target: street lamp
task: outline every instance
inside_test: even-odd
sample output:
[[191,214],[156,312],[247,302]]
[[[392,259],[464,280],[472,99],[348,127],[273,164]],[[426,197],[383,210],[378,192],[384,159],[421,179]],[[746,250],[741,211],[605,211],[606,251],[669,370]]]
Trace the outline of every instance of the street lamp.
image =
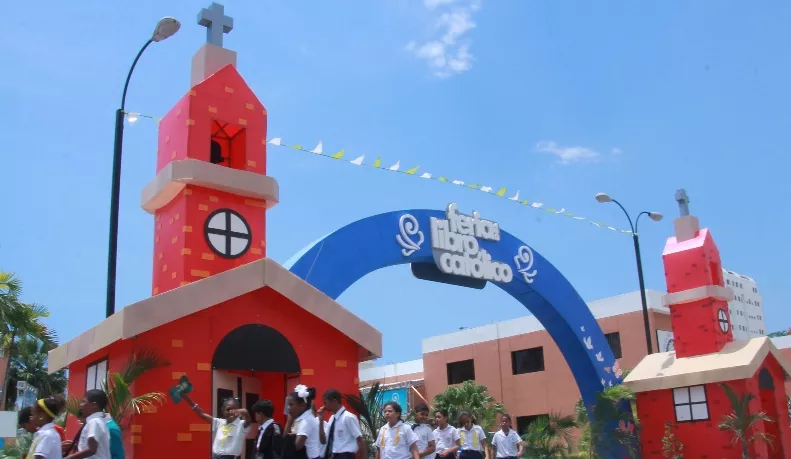
[[128,73],[123,90],[120,108],[116,111],[111,194],[110,223],[108,257],[108,265],[106,295],[106,317],[111,316],[115,311],[115,297],[118,229],[121,166],[122,158],[123,125],[125,113],[125,101],[128,87],[134,68],[143,53],[151,43],[163,41],[176,33],[180,27],[180,22],[173,17],[165,17],[158,22],[152,35],[140,50],[134,60]]
[[662,220],[663,216],[661,213],[644,211],[638,214],[634,224],[625,208],[616,200],[605,193],[598,193],[595,197],[596,201],[600,203],[606,203],[613,202],[619,206],[626,216],[629,222],[631,228],[633,239],[638,275],[641,299],[646,340],[648,355],[653,353],[652,339],[650,330],[648,310],[645,292],[644,281],[637,228],[640,216],[646,215],[655,222]]

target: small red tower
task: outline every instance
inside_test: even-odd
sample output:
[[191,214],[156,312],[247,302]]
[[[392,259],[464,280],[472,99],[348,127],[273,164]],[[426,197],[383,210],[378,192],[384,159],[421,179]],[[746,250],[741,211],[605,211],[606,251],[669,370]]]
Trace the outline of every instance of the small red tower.
[[[152,295],[158,294],[262,258],[266,257],[265,230],[266,210],[278,203],[278,183],[266,174],[266,109],[236,70],[236,53],[222,47],[219,39],[219,45],[207,42],[192,59],[192,87],[163,118],[160,124],[158,144],[157,178],[143,190],[142,205],[145,210],[155,215],[155,230]],[[209,9],[208,13],[218,13],[205,19],[216,26],[212,30],[230,32],[232,21],[220,11]]]
[[668,294],[665,298],[665,302],[670,308],[676,356],[680,358],[717,352],[721,350],[726,343],[733,341],[727,302],[733,297],[732,291],[724,286],[719,251],[708,229],[700,229],[698,218],[689,214],[688,206],[689,200],[684,190],[680,190],[675,194],[682,215],[674,221],[675,236],[668,239],[663,254],[663,260]]

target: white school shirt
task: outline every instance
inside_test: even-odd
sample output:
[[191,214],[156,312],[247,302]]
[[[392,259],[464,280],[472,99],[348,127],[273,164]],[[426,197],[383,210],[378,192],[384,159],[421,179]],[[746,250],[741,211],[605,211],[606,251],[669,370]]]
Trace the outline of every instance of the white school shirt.
[[411,458],[410,447],[418,442],[418,435],[408,426],[399,421],[392,427],[388,424],[381,427],[377,436],[376,445],[379,449],[380,453],[380,459],[406,459]]
[[443,430],[438,427],[434,430],[434,436],[436,443],[436,451],[439,452],[452,448],[456,446],[456,440],[460,439],[457,429],[449,424]]
[[[425,451],[428,447],[428,443],[435,440],[433,431],[429,425],[425,424],[419,424],[413,429],[418,437],[418,441],[417,443],[419,452]],[[425,459],[434,459],[437,453],[432,453],[422,457]]]
[[[358,449],[357,438],[362,436],[359,420],[356,416],[346,410],[345,407],[341,407],[331,418],[332,423],[338,423],[335,427],[333,435],[333,454],[342,453],[357,453]],[[331,427],[327,431],[327,441],[329,441]]]
[[313,414],[310,409],[308,409],[294,421],[292,431],[298,436],[302,436],[306,437],[305,446],[307,457],[310,459],[314,459],[320,456],[320,442],[317,418]]
[[83,451],[88,449],[88,442],[89,438],[93,438],[97,441],[98,445],[96,453],[91,457],[97,459],[111,459],[110,450],[110,437],[104,412],[97,412],[87,417],[85,425],[79,439],[78,446],[78,451]]
[[54,428],[54,423],[48,423],[39,429],[34,435],[31,444],[30,451],[26,457],[32,459],[36,456],[42,456],[47,459],[58,459],[62,457],[61,442],[60,436]]
[[241,417],[236,419],[229,425],[225,419],[214,418],[212,424],[212,429],[214,437],[212,449],[212,453],[216,455],[221,455],[240,456],[246,439],[246,434],[250,431],[250,426],[244,427],[244,421]]
[[460,451],[468,450],[477,451],[483,451],[483,446],[482,442],[486,440],[486,435],[482,428],[478,424],[473,424],[470,430],[468,430],[463,427],[458,429],[458,434],[460,438]]
[[497,431],[494,435],[492,443],[496,448],[496,457],[498,458],[517,457],[518,449],[519,445],[522,441],[518,434],[513,429],[509,429],[508,435],[501,430]]

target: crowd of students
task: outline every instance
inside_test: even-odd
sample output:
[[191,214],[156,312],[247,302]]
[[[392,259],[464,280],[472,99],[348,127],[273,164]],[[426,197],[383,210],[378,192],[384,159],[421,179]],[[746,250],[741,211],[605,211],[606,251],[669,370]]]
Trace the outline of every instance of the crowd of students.
[[[222,418],[213,418],[187,397],[183,398],[199,417],[212,425],[213,436],[212,459],[235,459],[241,455],[247,434],[254,420],[260,426],[255,442],[255,459],[369,459],[368,451],[358,418],[343,406],[341,393],[334,389],[327,390],[322,397],[322,404],[317,410],[314,406],[316,390],[299,384],[288,397],[286,410],[287,418],[284,428],[273,420],[274,404],[267,400],[257,401],[249,411],[240,408],[236,399],[229,399],[223,405]],[[492,444],[488,445],[486,434],[469,412],[462,412],[458,419],[459,428],[451,426],[446,410],[434,410],[435,429],[430,426],[430,410],[426,404],[416,405],[414,412],[415,424],[409,426],[403,422],[402,406],[392,401],[382,406],[386,424],[380,428],[374,444],[376,459],[515,459],[522,456],[521,438],[511,427],[511,417],[504,413],[501,418],[501,428],[493,437]],[[329,419],[325,419],[325,413],[330,413]]]
[[[315,409],[316,390],[299,384],[287,398],[287,422],[283,428],[274,420],[274,404],[267,400],[257,401],[249,411],[241,408],[235,398],[223,402],[220,419],[205,412],[187,396],[182,397],[198,417],[211,424],[213,434],[212,459],[235,459],[241,456],[247,435],[254,421],[260,426],[255,445],[256,459],[369,459],[368,451],[358,418],[343,406],[341,393],[334,389],[325,390],[320,408]],[[376,459],[515,459],[522,456],[521,438],[511,427],[511,417],[504,413],[501,418],[501,428],[493,437],[492,444],[488,445],[486,434],[469,412],[462,412],[458,418],[458,428],[452,426],[445,410],[435,409],[433,418],[436,428],[430,425],[430,410],[426,404],[418,404],[414,410],[415,425],[408,425],[403,422],[402,406],[391,400],[382,407],[386,424],[379,429],[374,445]],[[72,441],[67,441],[63,429],[53,422],[65,408],[65,400],[59,396],[38,400],[36,404],[19,412],[19,425],[33,435],[27,459],[83,459],[124,459],[120,428],[105,411],[108,401],[106,393],[100,390],[88,390],[81,402],[78,416],[83,423]],[[326,420],[325,413],[331,414]]]
[[101,390],[96,389],[87,391],[79,406],[78,417],[82,423],[73,440],[67,440],[64,430],[53,422],[65,409],[66,405],[64,397],[51,397],[39,400],[31,407],[24,408],[18,412],[19,427],[34,435],[25,459],[80,459],[84,458],[105,459],[124,459],[123,445],[119,426],[105,411],[108,401],[107,394]]

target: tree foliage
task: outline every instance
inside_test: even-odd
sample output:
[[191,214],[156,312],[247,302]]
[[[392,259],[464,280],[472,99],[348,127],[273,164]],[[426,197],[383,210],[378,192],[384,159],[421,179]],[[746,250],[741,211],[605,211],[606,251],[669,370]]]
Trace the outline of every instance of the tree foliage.
[[374,444],[379,430],[386,422],[383,413],[383,406],[385,402],[383,399],[383,392],[379,382],[375,382],[367,391],[360,390],[359,394],[345,394],[344,398],[346,402],[351,409],[359,414],[362,432],[368,446],[369,453],[374,451]]
[[756,432],[759,422],[775,422],[763,412],[751,412],[749,404],[755,397],[752,393],[748,392],[740,396],[729,384],[720,384],[720,386],[725,393],[731,405],[733,411],[723,417],[719,425],[719,430],[728,431],[732,434],[732,440],[733,444],[740,443],[743,459],[748,459],[748,449],[751,444],[760,441],[766,442],[773,449],[773,439],[771,435],[763,432]]
[[609,457],[619,451],[623,451],[631,458],[637,457],[639,452],[639,444],[638,433],[639,425],[635,413],[622,410],[623,404],[628,403],[634,408],[635,394],[627,387],[620,384],[604,388],[597,396],[596,403],[590,407],[586,406],[583,400],[578,401],[576,408],[577,421],[580,426],[584,426],[579,444],[580,450],[586,453],[589,458]]
[[[8,387],[13,389],[18,381],[23,381],[37,388],[40,398],[63,393],[67,386],[66,372],[62,370],[48,375],[47,362],[48,352],[55,346],[31,337],[25,337],[16,341],[13,345],[9,364]],[[7,406],[11,406],[15,403],[17,394],[15,390],[9,390],[5,393]]]
[[[170,365],[155,349],[142,349],[133,353],[124,368],[119,373],[109,372],[106,380],[102,383],[102,388],[108,395],[107,411],[123,431],[131,424],[133,416],[140,413],[150,407],[163,404],[166,400],[165,394],[161,392],[152,392],[136,396],[132,395],[131,386],[135,380],[147,372]],[[76,416],[79,408],[80,399],[76,397],[70,397],[67,403],[67,412]]]
[[455,424],[460,413],[464,411],[470,412],[478,424],[487,431],[493,427],[496,421],[497,414],[505,411],[503,405],[495,400],[488,392],[488,388],[473,381],[466,381],[459,385],[450,386],[444,391],[436,395],[432,402],[434,409],[442,409],[447,410],[450,423]]
[[675,435],[673,430],[675,427],[672,423],[668,422],[665,425],[665,432],[662,440],[662,445],[663,457],[667,459],[684,459],[683,449],[683,445],[679,439]]
[[551,414],[547,416],[540,416],[531,423],[521,437],[525,448],[523,457],[530,459],[569,458],[574,441],[574,431],[578,426],[574,415]]

